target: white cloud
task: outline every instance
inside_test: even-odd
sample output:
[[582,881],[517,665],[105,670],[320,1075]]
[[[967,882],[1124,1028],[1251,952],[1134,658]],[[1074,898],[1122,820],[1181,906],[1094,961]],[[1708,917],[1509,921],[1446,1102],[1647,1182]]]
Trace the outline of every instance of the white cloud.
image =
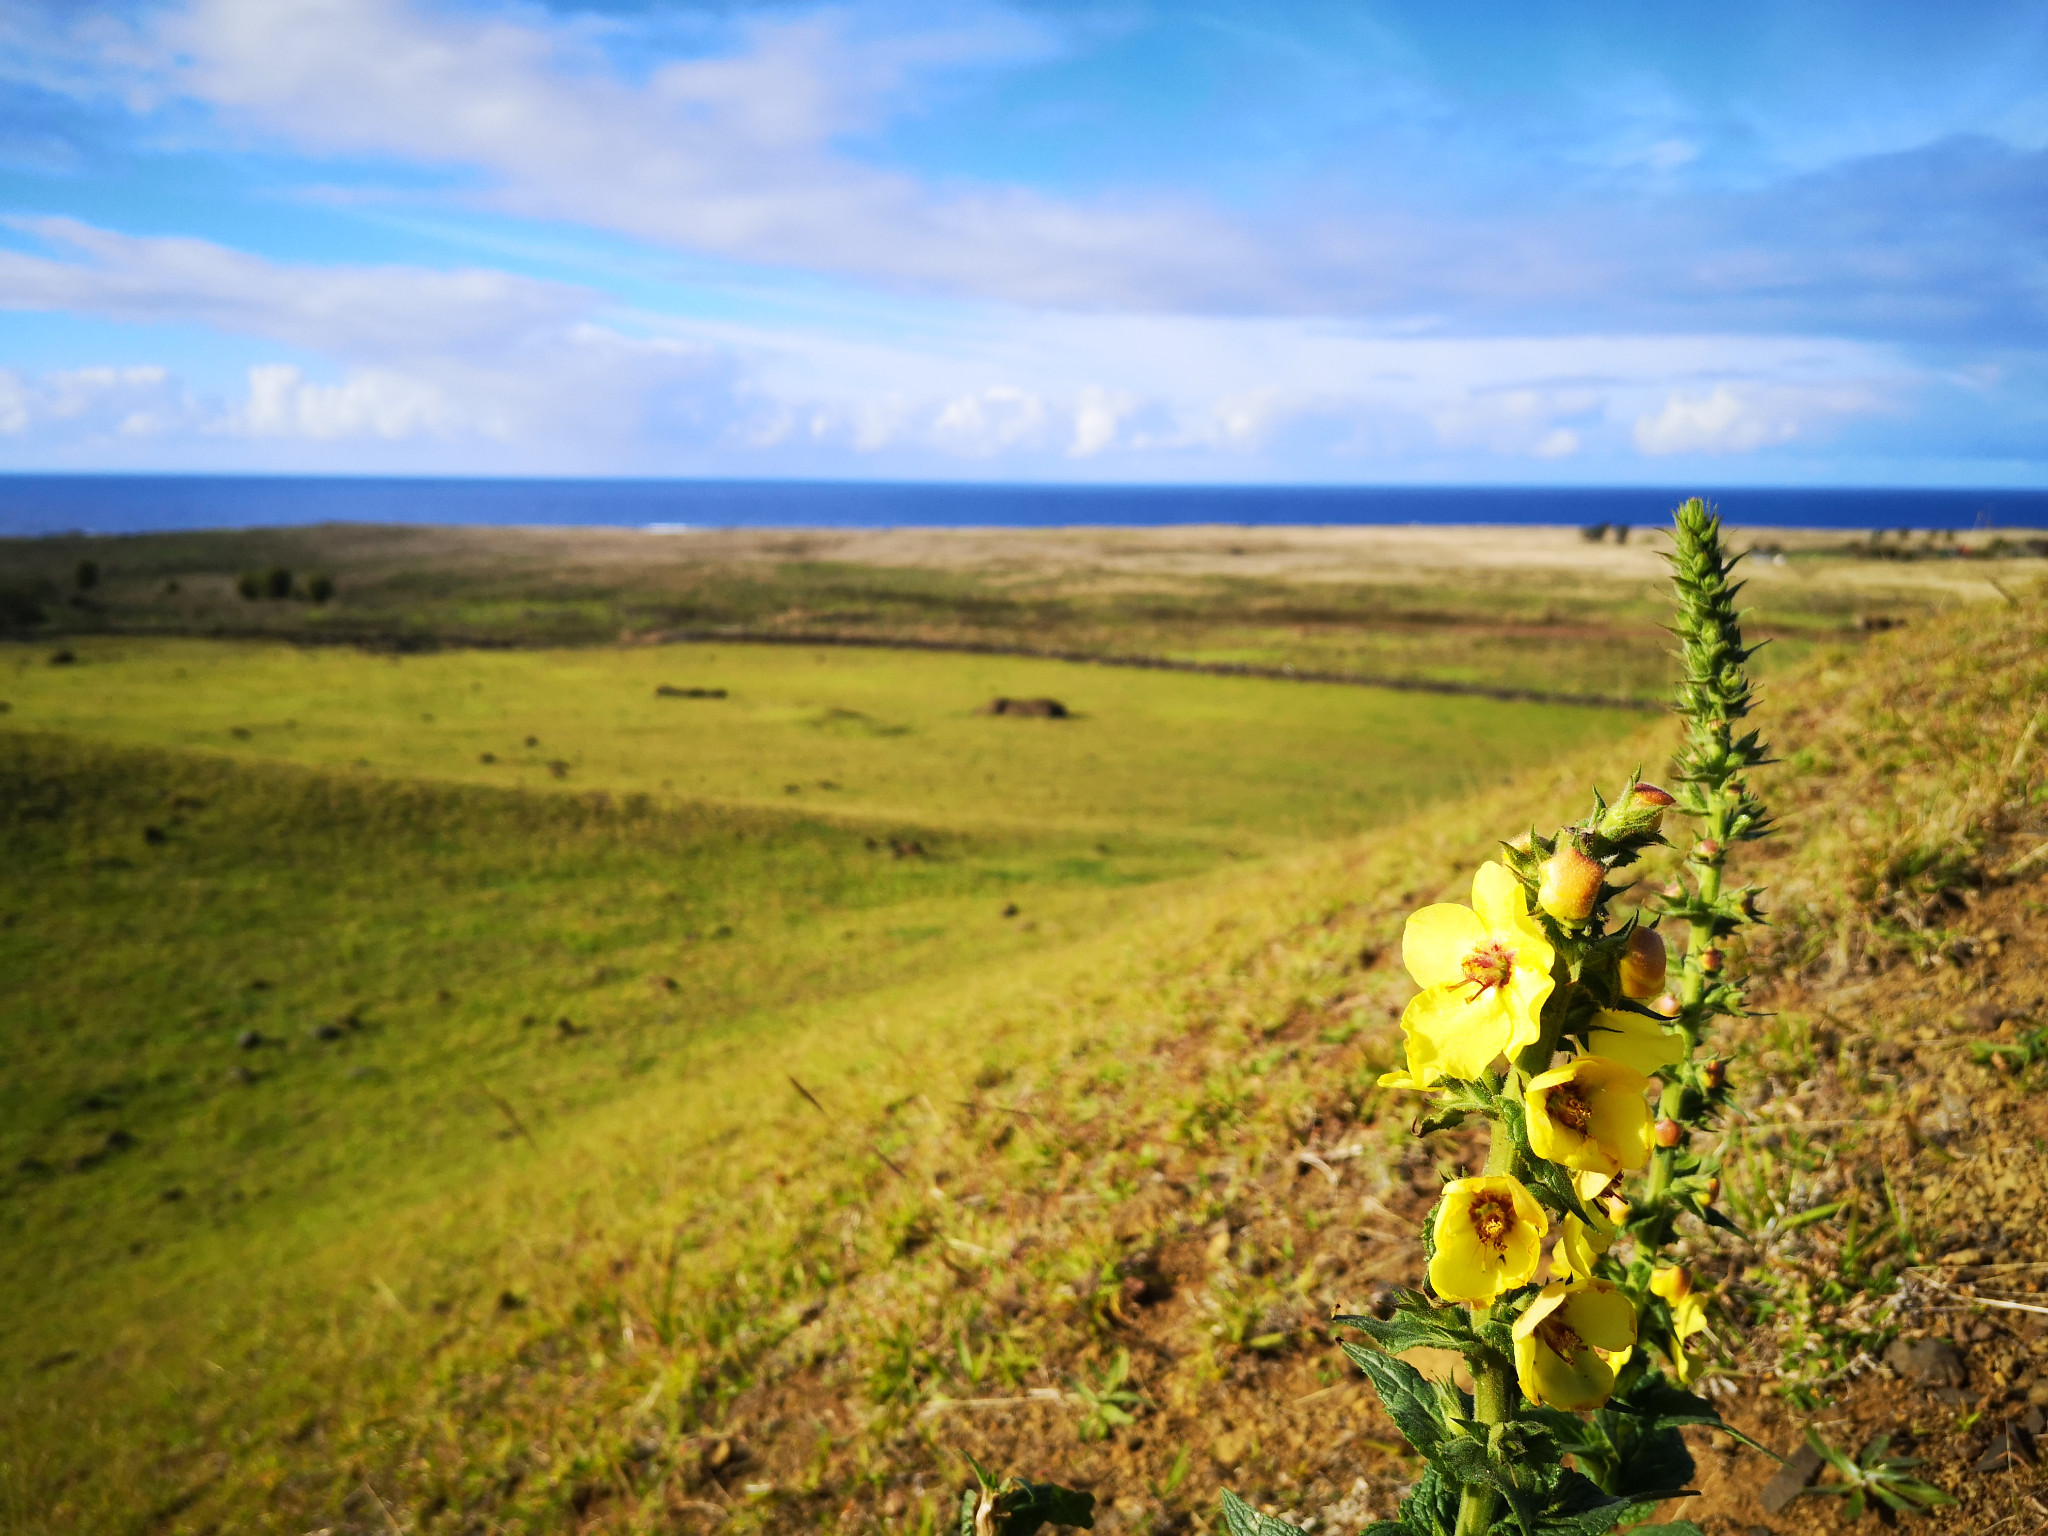
[[499,422],[468,420],[437,385],[385,370],[356,370],[338,384],[307,382],[299,368],[285,363],[250,367],[248,403],[223,425],[255,437],[292,437],[326,441],[371,437],[395,441],[421,436],[452,437],[467,429],[501,439],[507,434]]
[[50,308],[170,324],[198,323],[247,338],[245,395],[203,400],[160,366],[14,378],[0,394],[0,431],[44,441],[70,420],[90,439],[198,437],[283,451],[296,443],[325,467],[359,467],[351,446],[434,454],[436,466],[500,470],[943,474],[949,466],[1001,466],[1005,472],[1102,474],[1384,473],[1422,462],[1599,463],[1685,452],[1745,452],[1793,441],[1827,424],[1891,409],[1918,381],[1887,349],[1836,340],[1715,336],[1391,337],[1335,322],[1291,318],[1065,314],[958,305],[942,325],[894,325],[885,305],[837,316],[825,306],[810,327],[626,315],[601,324],[594,295],[494,272],[285,264],[199,241],[140,239],[68,222],[17,226],[56,244],[61,256],[0,251],[0,307]]
[[590,310],[595,297],[587,290],[481,269],[442,271],[414,266],[279,263],[199,239],[130,236],[67,218],[9,218],[5,225],[71,254],[71,261],[0,249],[0,309],[88,313],[126,322],[196,324],[330,353],[379,358],[512,345],[522,336],[557,330]]
[[1633,444],[1646,456],[1665,456],[1684,453],[1741,454],[1794,442],[1817,424],[1849,415],[1874,413],[1886,409],[1886,402],[1866,386],[1788,387],[1721,382],[1705,392],[1673,389],[1659,410],[1638,416],[1633,428]]
[[1269,253],[1232,222],[1183,199],[1153,196],[1074,201],[995,183],[939,187],[852,156],[842,141],[879,127],[904,105],[909,80],[930,68],[1034,59],[1050,47],[1042,30],[998,8],[967,8],[908,32],[872,33],[843,11],[742,21],[727,46],[628,77],[601,52],[602,29],[590,21],[525,23],[381,0],[198,0],[125,41],[120,54],[147,58],[131,89],[204,102],[262,134],[315,153],[380,156],[479,176],[456,196],[527,218],[561,219],[719,255],[1057,304],[1242,292],[1247,268],[1266,265]]
[[100,365],[28,375],[0,368],[0,437],[15,438],[55,434],[71,439],[149,438],[201,427],[206,419],[205,409],[164,367],[153,365]]

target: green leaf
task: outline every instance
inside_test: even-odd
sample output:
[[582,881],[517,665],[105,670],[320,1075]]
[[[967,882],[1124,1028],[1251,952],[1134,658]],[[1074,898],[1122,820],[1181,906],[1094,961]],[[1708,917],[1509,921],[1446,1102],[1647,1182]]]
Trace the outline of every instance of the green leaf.
[[1605,1536],[1637,1501],[1609,1496],[1583,1474],[1565,1468],[1560,1474],[1556,1494],[1535,1525],[1536,1536]]
[[1458,1487],[1446,1481],[1434,1465],[1426,1467],[1399,1510],[1402,1526],[1419,1536],[1450,1536],[1456,1525],[1460,1494]]
[[1222,1510],[1225,1526],[1232,1536],[1304,1536],[1299,1527],[1260,1512],[1226,1489],[1221,1491]]
[[1706,1224],[1729,1232],[1747,1243],[1753,1243],[1753,1239],[1739,1226],[1714,1206],[1702,1206],[1694,1212]]
[[1437,1307],[1415,1292],[1407,1292],[1399,1303],[1393,1317],[1386,1319],[1348,1315],[1332,1318],[1332,1326],[1352,1327],[1366,1333],[1388,1353],[1399,1354],[1416,1347],[1442,1348],[1464,1353],[1476,1346],[1479,1341],[1463,1308]]
[[1725,1422],[1711,1403],[1670,1380],[1658,1370],[1645,1374],[1624,1393],[1614,1396],[1602,1411],[1622,1413],[1648,1421],[1647,1427],[1658,1429],[1698,1425],[1718,1429],[1749,1446],[1782,1461],[1775,1452]]
[[1695,1472],[1695,1464],[1680,1432],[1675,1428],[1658,1428],[1637,1435],[1622,1455],[1618,1479],[1612,1491],[1617,1494],[1639,1500],[1668,1497],[1685,1491]]
[[1345,1342],[1340,1347],[1371,1380],[1384,1407],[1411,1446],[1425,1457],[1434,1460],[1446,1435],[1431,1385],[1413,1366],[1373,1349]]

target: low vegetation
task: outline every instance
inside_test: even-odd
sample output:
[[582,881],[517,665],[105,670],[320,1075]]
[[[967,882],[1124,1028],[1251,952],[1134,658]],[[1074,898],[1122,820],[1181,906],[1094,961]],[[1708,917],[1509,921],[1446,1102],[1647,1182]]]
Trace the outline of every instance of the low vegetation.
[[[1081,812],[1037,827],[902,813],[899,798],[828,812],[765,783],[700,804],[694,787],[597,782],[623,755],[493,786],[467,741],[348,768],[367,731],[396,741],[400,714],[360,691],[369,719],[312,752],[233,735],[200,686],[191,741],[143,706],[59,705],[56,689],[158,664],[125,639],[10,678],[5,919],[6,1008],[8,1337],[0,1378],[0,1520],[31,1531],[939,1530],[974,1479],[964,1457],[1095,1491],[1098,1530],[1209,1529],[1220,1485],[1319,1533],[1387,1516],[1421,1471],[1325,1329],[1332,1309],[1369,1316],[1422,1274],[1421,1214],[1484,1150],[1469,1131],[1415,1132],[1411,1106],[1376,1085],[1399,1053],[1400,925],[1416,904],[1461,895],[1500,828],[1576,815],[1582,785],[1671,752],[1667,724],[1617,722],[1456,777],[1495,737],[1449,724],[1410,763],[1463,797],[1409,823],[1266,821],[1249,868],[1218,855],[1229,839],[1160,798],[1140,869]],[[2012,599],[1818,650],[1760,706],[1784,762],[1756,779],[1795,836],[1758,845],[1769,927],[1733,956],[1760,1014],[1737,1027],[1722,1202],[1749,1240],[1691,1230],[1684,1249],[1713,1324],[1696,1383],[1737,1427],[1789,1456],[1810,1429],[1876,1489],[1920,1481],[1957,1501],[1917,1517],[1928,1532],[2030,1531],[2041,1489],[2026,1422],[2048,1402],[2041,1343],[2042,943],[2048,786],[2039,757],[2048,611],[2021,585]],[[1693,1517],[1712,1529],[1831,1529],[1854,1498],[1850,1474],[1816,1457],[1808,1495],[1761,1505],[1757,1458],[1699,1434]],[[974,715],[993,696],[1079,696],[1034,674],[959,692],[963,729],[1053,732],[1115,717],[1084,699],[1073,722]],[[655,698],[656,682],[704,683],[664,652],[619,698],[676,711],[719,702]],[[579,685],[561,670],[546,691],[567,710]]]

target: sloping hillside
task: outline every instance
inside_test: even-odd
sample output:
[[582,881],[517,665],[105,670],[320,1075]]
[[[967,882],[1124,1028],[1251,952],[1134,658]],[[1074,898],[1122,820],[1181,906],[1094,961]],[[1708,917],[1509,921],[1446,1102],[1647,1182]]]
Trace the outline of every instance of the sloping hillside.
[[[1394,942],[1411,907],[1462,886],[1495,837],[1582,810],[1589,786],[1658,767],[1670,734],[1657,726],[1633,740],[1341,848],[1164,898],[1150,918],[1046,962],[1002,962],[941,992],[906,990],[806,1026],[772,1072],[751,1055],[705,1061],[703,1087],[722,1110],[697,1127],[666,1124],[659,1094],[631,1100],[601,1124],[538,1137],[521,1166],[408,1217],[407,1247],[444,1230],[446,1263],[386,1276],[387,1232],[337,1242],[289,1295],[251,1297],[253,1319],[189,1374],[153,1363],[161,1440],[69,1485],[43,1529],[107,1529],[115,1512],[149,1530],[939,1530],[965,1474],[961,1456],[1095,1490],[1101,1531],[1211,1529],[1219,1484],[1322,1532],[1389,1512],[1416,1467],[1320,1323],[1421,1275],[1416,1217],[1478,1149],[1454,1135],[1410,1136],[1412,1105],[1376,1091],[1407,985]],[[1709,1382],[1736,1423],[1788,1451],[1807,1426],[1852,1452],[1880,1427],[1960,1501],[1924,1522],[1927,1531],[2034,1531],[2048,1513],[2024,1424],[2048,1399],[2037,1288],[2048,1267],[2038,1206],[2048,1073],[2042,724],[2048,615],[2035,600],[1894,632],[1785,686],[1759,720],[1787,759],[1760,788],[1785,814],[1786,835],[1763,860],[1778,923],[1751,963],[1764,999],[1734,1069],[1745,1096],[1725,1202],[1755,1243],[1701,1236],[1691,1261],[1715,1285],[1726,1357]],[[1836,1501],[1809,1495],[1773,1514],[1756,1501],[1769,1461],[1701,1441],[1699,1518],[1712,1532],[1831,1528]],[[60,1361],[9,1396],[9,1517],[29,1529],[39,1394],[72,1390]],[[523,1241],[480,1252],[460,1240],[476,1201],[531,1211]]]

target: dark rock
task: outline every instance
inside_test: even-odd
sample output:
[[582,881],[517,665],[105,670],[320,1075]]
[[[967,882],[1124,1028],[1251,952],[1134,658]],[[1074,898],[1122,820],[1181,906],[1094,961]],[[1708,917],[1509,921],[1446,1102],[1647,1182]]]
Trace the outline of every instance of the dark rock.
[[1061,719],[1070,718],[1070,712],[1062,702],[1051,698],[1020,698],[998,697],[987,706],[985,712],[991,715],[1003,715],[1020,717]]
[[497,1308],[502,1312],[510,1312],[522,1309],[525,1304],[524,1299],[509,1288],[501,1291],[497,1301]]
[[164,828],[153,825],[146,825],[143,830],[144,841],[147,845],[158,846],[165,844],[168,840],[168,835]]
[[2037,1457],[2033,1437],[2019,1424],[2008,1424],[1995,1433],[1988,1449],[1974,1464],[1974,1471],[1981,1473],[2017,1470],[2024,1464],[2032,1463]]
[[1777,1515],[1811,1484],[1821,1468],[1823,1459],[1810,1445],[1801,1444],[1758,1493],[1759,1503],[1767,1514]]
[[1961,1387],[1968,1378],[1961,1355],[1951,1342],[1940,1339],[1897,1339],[1887,1349],[1883,1358],[1885,1364],[1903,1378],[1931,1385]]
[[251,1029],[243,1032],[237,1036],[236,1044],[243,1050],[254,1050],[266,1044],[266,1038],[257,1030]]
[[74,653],[67,649],[60,649],[52,654],[49,659],[49,664],[54,666],[69,665],[75,664],[77,659]]

